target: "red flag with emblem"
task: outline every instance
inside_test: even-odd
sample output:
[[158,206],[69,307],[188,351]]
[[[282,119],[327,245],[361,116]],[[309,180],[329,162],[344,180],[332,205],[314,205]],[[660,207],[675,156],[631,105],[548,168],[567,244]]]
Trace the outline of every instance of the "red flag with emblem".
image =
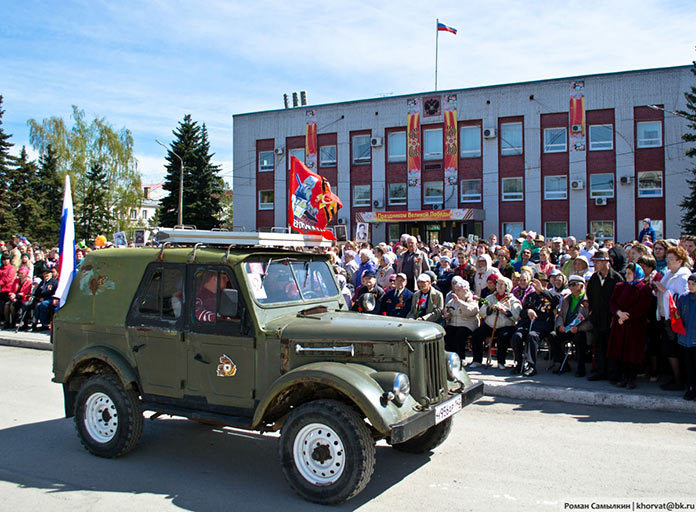
[[677,307],[672,294],[668,292],[669,307],[670,321],[673,332],[677,334],[686,335],[686,330],[680,314]]
[[289,222],[293,229],[304,234],[319,234],[330,240],[336,240],[334,234],[325,227],[335,217],[342,204],[338,196],[333,193],[327,179],[309,170],[300,160],[293,156],[291,160],[291,167],[289,193]]

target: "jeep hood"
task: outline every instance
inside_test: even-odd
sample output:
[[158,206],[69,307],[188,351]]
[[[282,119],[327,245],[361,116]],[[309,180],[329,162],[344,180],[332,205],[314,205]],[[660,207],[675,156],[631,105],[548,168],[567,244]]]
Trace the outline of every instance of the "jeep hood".
[[440,325],[430,322],[351,312],[330,311],[323,313],[311,314],[304,316],[295,314],[276,317],[263,326],[264,330],[279,331],[279,338],[290,339],[337,341],[392,341],[406,338],[410,341],[428,341],[444,335],[444,330]]

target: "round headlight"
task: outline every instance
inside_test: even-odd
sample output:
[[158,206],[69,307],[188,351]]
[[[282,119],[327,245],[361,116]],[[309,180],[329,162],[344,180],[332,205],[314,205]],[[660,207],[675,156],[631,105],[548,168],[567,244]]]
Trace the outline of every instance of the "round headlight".
[[462,381],[463,377],[461,373],[461,360],[457,353],[451,352],[447,352],[447,368],[449,377],[454,380],[458,381]]
[[393,388],[394,400],[400,405],[405,402],[410,392],[410,381],[407,375],[402,373],[398,373],[394,379]]

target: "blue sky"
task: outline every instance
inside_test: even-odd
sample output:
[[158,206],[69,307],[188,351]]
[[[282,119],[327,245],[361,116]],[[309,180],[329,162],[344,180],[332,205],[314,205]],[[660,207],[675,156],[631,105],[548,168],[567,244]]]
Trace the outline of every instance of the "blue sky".
[[232,114],[282,107],[282,94],[305,89],[312,104],[433,90],[434,81],[435,18],[459,30],[457,35],[440,33],[439,90],[606,72],[690,64],[695,57],[693,32],[695,1],[589,1],[571,3],[551,1],[520,2],[511,0],[463,1],[259,1],[214,0],[186,1],[0,1],[0,92],[4,97],[4,126],[18,149],[29,141],[26,120],[60,116],[68,121],[73,103],[86,111],[88,118],[105,117],[115,128],[128,127],[134,134],[136,155],[144,184],[163,181],[164,151],[154,140],[170,143],[173,130],[186,113],[207,124],[216,162],[223,167],[223,176],[232,183]]

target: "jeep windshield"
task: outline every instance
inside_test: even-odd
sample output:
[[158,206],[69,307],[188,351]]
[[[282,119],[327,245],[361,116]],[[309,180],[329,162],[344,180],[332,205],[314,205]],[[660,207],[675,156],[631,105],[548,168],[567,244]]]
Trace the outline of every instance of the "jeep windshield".
[[252,295],[257,302],[264,305],[280,303],[312,301],[337,297],[339,293],[331,270],[325,261],[302,260],[287,258],[275,259],[271,257],[265,259],[253,260],[247,260],[243,267]]

